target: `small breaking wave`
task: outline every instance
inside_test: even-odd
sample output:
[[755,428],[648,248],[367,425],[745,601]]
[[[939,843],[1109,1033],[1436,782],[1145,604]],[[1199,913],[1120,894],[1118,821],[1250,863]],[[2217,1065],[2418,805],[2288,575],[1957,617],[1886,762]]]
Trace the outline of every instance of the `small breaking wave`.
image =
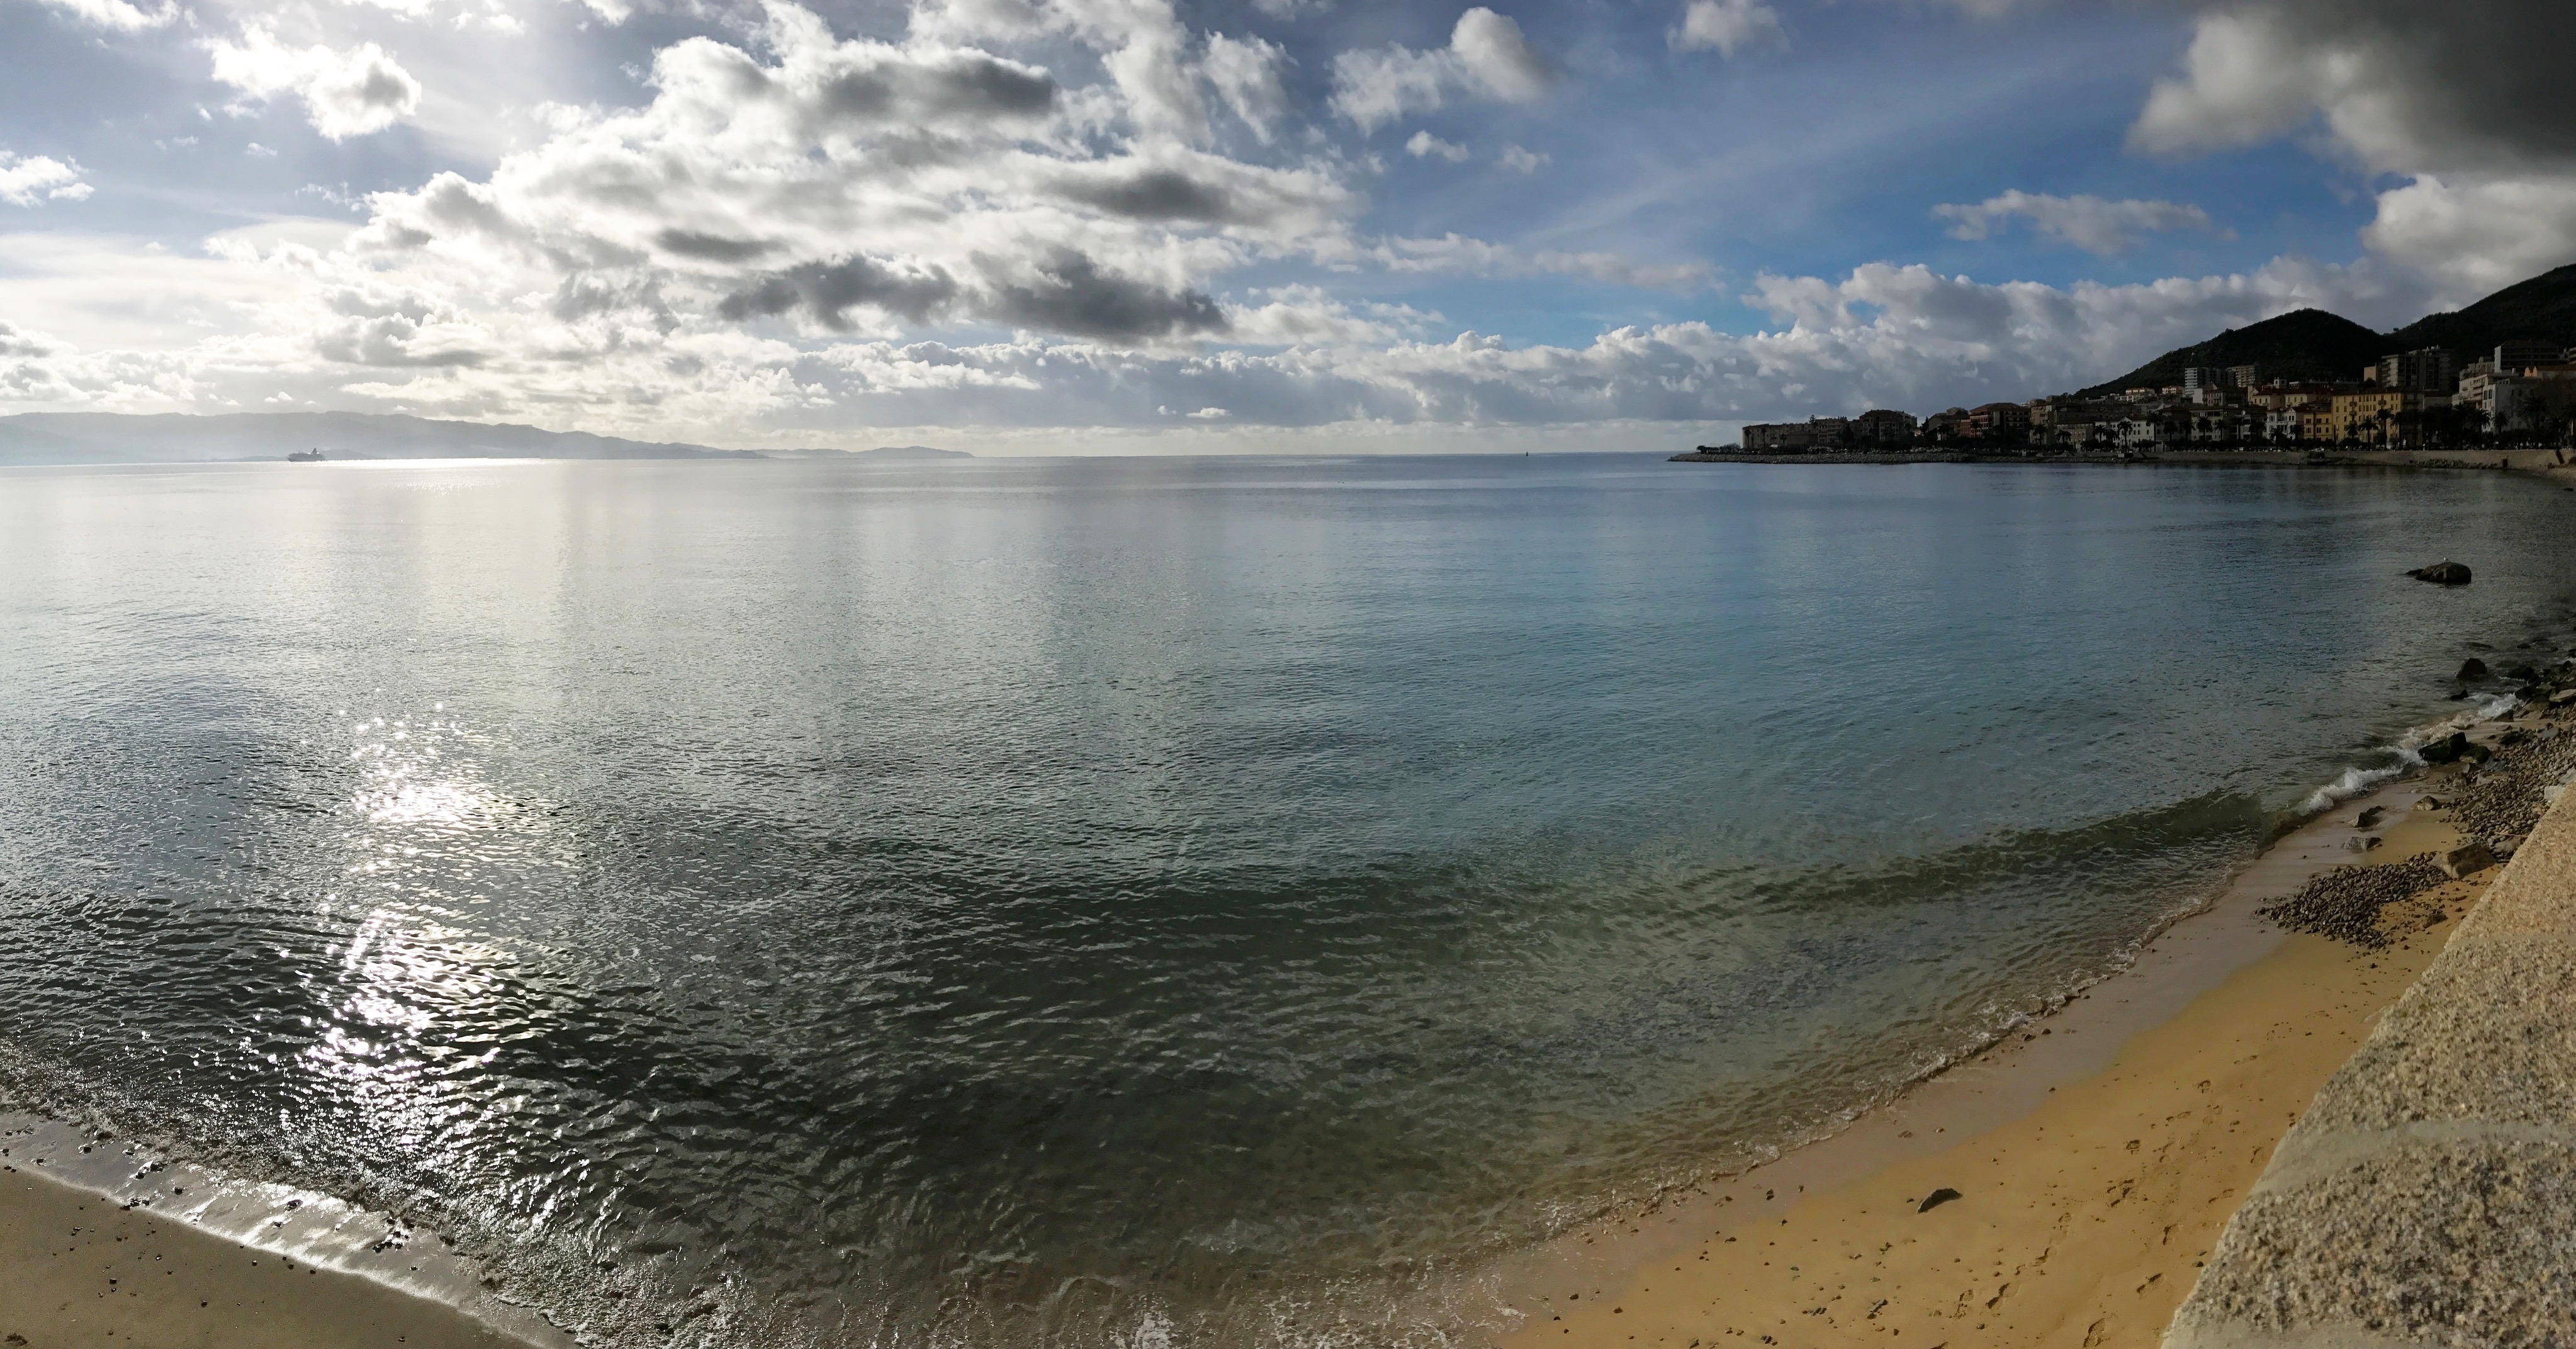
[[2426,725],[2409,729],[2379,753],[2387,757],[2383,764],[2347,767],[2336,779],[2321,786],[2301,801],[2295,812],[2296,818],[2307,819],[2369,792],[2385,782],[2414,773],[2427,766],[2421,752],[2424,746],[2508,714],[2520,705],[2520,699],[2512,693],[2475,694],[2472,708]]

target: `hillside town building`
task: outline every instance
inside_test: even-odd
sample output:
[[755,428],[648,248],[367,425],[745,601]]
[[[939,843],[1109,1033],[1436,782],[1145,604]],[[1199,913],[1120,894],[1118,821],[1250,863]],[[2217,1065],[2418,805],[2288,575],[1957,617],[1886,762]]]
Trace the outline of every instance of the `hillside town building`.
[[2512,341],[2461,367],[2445,348],[2387,354],[2350,383],[2265,380],[2255,365],[2185,367],[2178,372],[2179,383],[1942,410],[1920,419],[1897,409],[1875,409],[1852,416],[1816,416],[1804,422],[1748,425],[1740,448],[1759,454],[1875,452],[1949,448],[2030,453],[2145,453],[2163,450],[2298,447],[2407,448],[2459,443],[2463,437],[2514,436],[2546,425],[2563,429],[2576,419],[2576,350],[2547,341]]

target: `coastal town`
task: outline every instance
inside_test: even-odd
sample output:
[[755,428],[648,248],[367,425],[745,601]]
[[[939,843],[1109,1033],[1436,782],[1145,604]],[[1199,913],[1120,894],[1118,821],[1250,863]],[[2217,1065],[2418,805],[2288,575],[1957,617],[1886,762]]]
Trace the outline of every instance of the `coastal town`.
[[2176,382],[1948,409],[1922,418],[1890,408],[1792,423],[1746,425],[1738,446],[1700,447],[1698,454],[1784,456],[1845,453],[1972,452],[2031,455],[2287,449],[2451,449],[2565,446],[2576,436],[2576,350],[2545,341],[2508,341],[2464,364],[2439,346],[2389,354],[2341,382],[2270,379],[2259,365],[2183,367]]

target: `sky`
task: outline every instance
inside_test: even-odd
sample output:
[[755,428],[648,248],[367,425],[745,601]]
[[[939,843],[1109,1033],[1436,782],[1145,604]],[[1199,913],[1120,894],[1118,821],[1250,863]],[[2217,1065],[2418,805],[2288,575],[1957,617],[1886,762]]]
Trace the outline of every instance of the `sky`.
[[2308,305],[2388,329],[2576,258],[2576,16],[2565,0],[1489,0],[806,0],[0,0],[0,412],[388,411],[736,447],[931,443],[985,453],[1687,448],[1755,421],[2024,399],[2109,379],[2169,348]]

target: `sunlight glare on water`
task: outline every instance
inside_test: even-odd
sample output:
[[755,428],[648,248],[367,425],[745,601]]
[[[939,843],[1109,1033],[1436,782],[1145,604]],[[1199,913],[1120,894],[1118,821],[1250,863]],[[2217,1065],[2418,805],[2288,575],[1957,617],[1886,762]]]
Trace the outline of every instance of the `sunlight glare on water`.
[[[2506,475],[1692,466],[1604,455],[1558,459],[329,465],[0,471],[0,1103],[100,1120],[188,1155],[437,1226],[508,1290],[608,1345],[1436,1344],[1480,1312],[1459,1272],[1655,1182],[1741,1162],[1842,1116],[2104,969],[2258,847],[2280,813],[2439,710],[2467,643],[2547,657],[2570,631],[2561,497]],[[2400,570],[2448,555],[2479,568],[2463,591],[2405,583]]]

